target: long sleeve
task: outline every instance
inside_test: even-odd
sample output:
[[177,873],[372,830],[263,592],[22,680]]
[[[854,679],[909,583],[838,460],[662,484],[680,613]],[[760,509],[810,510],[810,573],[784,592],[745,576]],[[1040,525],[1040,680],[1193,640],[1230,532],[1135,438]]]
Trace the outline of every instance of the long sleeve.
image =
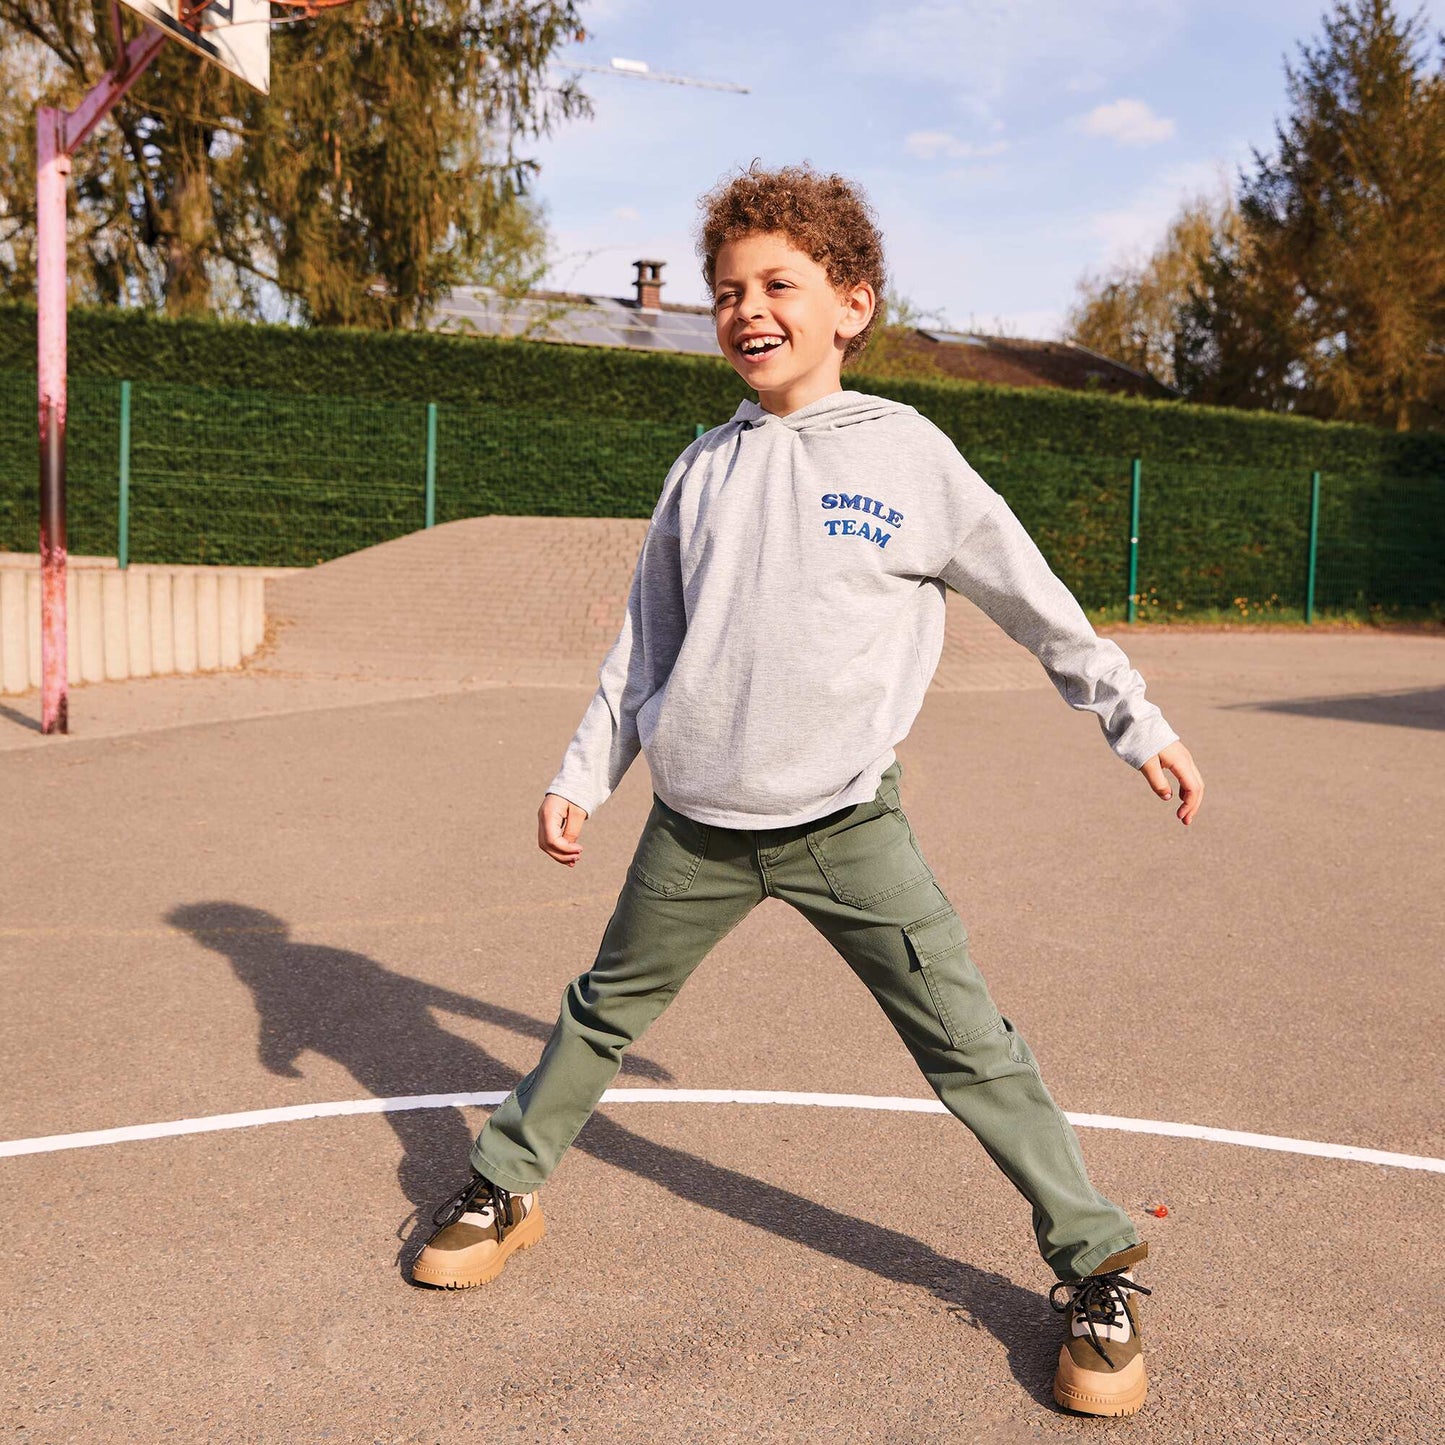
[[997,497],[969,529],[962,545],[937,574],[947,585],[976,604],[1012,638],[1036,655],[1059,694],[1074,708],[1095,713],[1112,751],[1136,769],[1178,737],[1154,704],[1146,700],[1144,679],[1131,666],[1121,647],[1095,633],[1078,602],[1058,577],[1002,497]]
[[638,559],[620,632],[600,666],[598,687],[565,754],[561,768],[545,791],[561,795],[591,814],[614,791],[641,748],[636,720],[639,709],[665,685],[684,640],[686,625],[678,536],[664,528],[658,508],[651,522]]

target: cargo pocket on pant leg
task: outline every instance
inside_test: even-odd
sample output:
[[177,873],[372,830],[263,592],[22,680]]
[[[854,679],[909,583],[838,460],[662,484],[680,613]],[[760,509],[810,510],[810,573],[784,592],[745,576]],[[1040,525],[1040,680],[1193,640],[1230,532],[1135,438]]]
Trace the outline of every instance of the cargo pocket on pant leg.
[[954,1049],[961,1048],[1000,1027],[1002,1019],[988,992],[984,980],[968,954],[966,928],[951,905],[904,927],[913,965],[921,974],[938,1020]]
[[670,897],[686,892],[691,886],[706,854],[709,828],[673,810],[654,795],[654,804],[638,843],[629,871],[638,882],[659,896]]

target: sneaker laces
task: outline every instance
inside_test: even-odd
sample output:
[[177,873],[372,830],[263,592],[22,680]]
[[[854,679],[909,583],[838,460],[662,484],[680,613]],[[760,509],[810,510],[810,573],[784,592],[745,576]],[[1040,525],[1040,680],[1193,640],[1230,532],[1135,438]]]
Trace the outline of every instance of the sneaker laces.
[[511,1194],[474,1170],[471,1180],[438,1208],[433,1215],[433,1223],[440,1228],[455,1222],[470,1210],[479,1196],[486,1195],[486,1202],[481,1213],[488,1207],[492,1209],[494,1225],[500,1241],[503,1227],[511,1223]]
[[[1127,1312],[1127,1290],[1147,1296],[1152,1293],[1150,1289],[1136,1283],[1120,1269],[1089,1276],[1077,1281],[1060,1281],[1052,1287],[1049,1298],[1051,1306],[1057,1313],[1069,1312],[1087,1325],[1089,1343],[1112,1369],[1115,1365],[1100,1341],[1098,1329],[1101,1325],[1105,1329],[1121,1324]],[[1059,1290],[1071,1292],[1061,1303],[1057,1297]]]

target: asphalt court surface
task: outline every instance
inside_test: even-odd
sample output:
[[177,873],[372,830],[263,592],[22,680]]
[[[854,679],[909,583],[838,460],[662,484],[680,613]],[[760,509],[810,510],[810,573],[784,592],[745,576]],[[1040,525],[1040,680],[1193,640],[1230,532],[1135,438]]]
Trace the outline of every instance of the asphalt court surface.
[[[1133,1422],[1074,1419],[1048,1397],[1060,1330],[1021,1202],[960,1124],[940,1115],[663,1102],[603,1106],[542,1195],[550,1233],[486,1289],[440,1294],[404,1282],[416,1220],[456,1186],[484,1110],[443,1108],[320,1119],[0,1159],[4,1427],[15,1440],[183,1440],[994,1441],[1063,1439],[1427,1441],[1445,1435],[1437,1248],[1445,1190],[1442,1174],[1097,1129],[1080,1131],[1092,1177],[1137,1218],[1154,1251],[1143,1273],[1150,1400]],[[591,962],[652,798],[643,758],[583,830],[583,862],[563,869],[536,849],[536,811],[591,687],[398,685],[251,674],[77,689],[75,737],[39,740],[27,697],[2,709],[0,1140],[326,1101],[507,1089],[535,1060],[567,981]],[[1160,634],[1118,636],[1207,775],[1208,797],[1189,830],[1050,688],[933,691],[900,753],[902,804],[998,1002],[1033,1046],[1053,1093],[1068,1111],[1218,1126],[1440,1158],[1445,641],[1432,637]],[[770,899],[723,941],[631,1056],[618,1085],[927,1096],[926,1086],[862,987],[798,915]]]

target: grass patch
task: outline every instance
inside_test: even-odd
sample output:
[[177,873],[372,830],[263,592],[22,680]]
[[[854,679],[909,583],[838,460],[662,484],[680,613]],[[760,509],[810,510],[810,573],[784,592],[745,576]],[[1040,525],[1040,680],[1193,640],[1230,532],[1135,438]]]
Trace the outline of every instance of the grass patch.
[[1127,622],[1127,603],[1102,605],[1087,612],[1096,630],[1186,629],[1191,628],[1220,630],[1397,631],[1445,634],[1445,604],[1437,603],[1415,606],[1377,603],[1343,607],[1316,607],[1312,623],[1306,621],[1303,605],[1281,602],[1277,595],[1261,598],[1238,597],[1229,606],[1205,606],[1165,605],[1152,593],[1139,599],[1134,624]]

